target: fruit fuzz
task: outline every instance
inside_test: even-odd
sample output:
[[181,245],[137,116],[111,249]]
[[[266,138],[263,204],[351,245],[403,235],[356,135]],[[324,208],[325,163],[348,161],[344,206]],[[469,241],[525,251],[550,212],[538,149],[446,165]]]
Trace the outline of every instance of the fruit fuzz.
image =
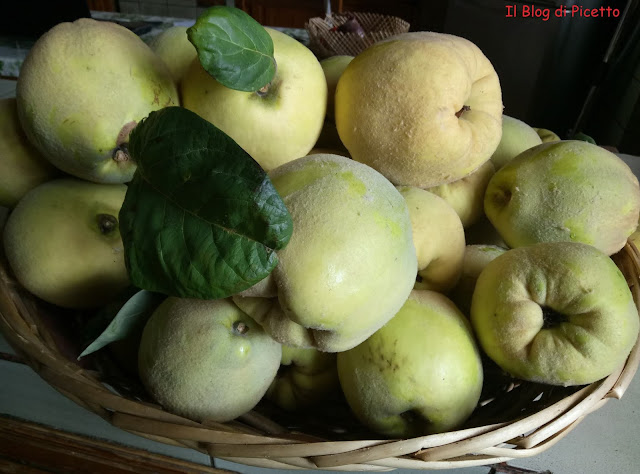
[[415,289],[401,309],[388,323],[360,345],[348,351],[338,353],[338,372],[341,386],[351,409],[360,421],[374,431],[389,437],[409,437],[442,432],[459,427],[474,410],[479,400],[483,384],[483,370],[480,353],[468,320],[450,300],[440,293]]
[[136,168],[135,162],[128,158],[124,144],[132,127],[152,111],[179,103],[176,87],[166,66],[141,39],[128,29],[113,23],[82,18],[73,22],[59,23],[39,38],[29,52],[21,68],[16,91],[19,118],[26,135],[48,161],[66,173],[85,180],[101,183],[124,183],[130,181]]
[[222,422],[231,420],[251,410],[264,395],[276,374],[279,367],[282,353],[281,346],[267,335],[257,324],[228,299],[202,300],[169,297],[160,304],[144,327],[138,355],[138,367],[142,382],[157,401],[172,412],[199,421],[207,419]]
[[307,154],[314,146],[321,132],[326,112],[327,96],[327,85],[320,63],[310,50],[297,41],[281,32],[267,28],[267,32],[272,37],[277,71],[266,92],[246,92],[225,87],[208,73],[198,61],[193,61],[181,80],[182,105],[210,122],[231,137],[243,148],[267,171]]
[[19,282],[33,294],[48,302],[62,307],[83,309],[103,306],[118,296],[130,283],[123,257],[123,245],[118,227],[117,216],[124,199],[127,188],[124,184],[97,184],[73,178],[63,178],[46,182],[29,191],[20,201],[8,218],[4,232],[4,249],[10,265]]
[[339,79],[335,97],[335,123],[340,137],[353,159],[376,169],[394,184],[427,188],[453,182],[471,174],[487,161],[498,145],[501,136],[502,98],[499,79],[491,63],[475,44],[460,37],[439,33],[422,31],[402,34],[377,42],[366,49],[350,62]]
[[512,159],[494,174],[489,182],[485,195],[484,208],[486,215],[509,247],[514,248],[541,242],[580,242],[594,246],[608,255],[618,252],[636,228],[640,214],[640,187],[637,178],[626,163],[614,154],[602,148],[583,141],[570,140],[544,143],[532,147]]
[[536,244],[509,250],[488,262],[478,277],[473,294],[471,308],[471,320],[478,340],[485,353],[505,371],[515,377],[526,381],[565,386],[589,384],[606,377],[623,364],[637,339],[640,323],[636,306],[625,278],[612,259],[591,245],[573,242],[553,242]]
[[[279,263],[267,279],[277,288],[275,297],[253,292],[254,297],[237,296],[233,299],[241,309],[258,321],[273,338],[286,345],[313,348],[327,352],[337,352],[349,349],[360,343],[388,321],[404,303],[415,282],[417,262],[408,207],[400,192],[383,176],[371,168],[342,156],[315,153],[278,167],[270,173],[270,179],[289,210],[293,221],[293,234],[287,246],[278,252]],[[384,273],[377,273],[383,267]]]

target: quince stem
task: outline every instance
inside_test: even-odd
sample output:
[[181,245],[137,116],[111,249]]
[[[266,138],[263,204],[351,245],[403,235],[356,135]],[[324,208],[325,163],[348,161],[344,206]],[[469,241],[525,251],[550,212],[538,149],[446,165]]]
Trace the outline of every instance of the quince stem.
[[471,108],[471,107],[467,105],[463,105],[463,107],[455,114],[457,118],[459,118],[466,112],[472,109]]
[[268,95],[269,90],[272,83],[275,79],[277,75],[277,63],[274,58],[272,58],[274,65],[275,69],[274,73],[273,80],[262,87],[256,91],[256,94],[260,96],[260,97],[264,97]]

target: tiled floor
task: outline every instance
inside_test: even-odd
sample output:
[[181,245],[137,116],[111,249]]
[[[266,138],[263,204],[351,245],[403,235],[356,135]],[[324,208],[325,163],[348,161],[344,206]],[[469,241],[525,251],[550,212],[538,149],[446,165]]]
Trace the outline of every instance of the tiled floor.
[[8,80],[0,79],[0,99],[12,97],[15,97],[15,92],[17,81],[13,80]]

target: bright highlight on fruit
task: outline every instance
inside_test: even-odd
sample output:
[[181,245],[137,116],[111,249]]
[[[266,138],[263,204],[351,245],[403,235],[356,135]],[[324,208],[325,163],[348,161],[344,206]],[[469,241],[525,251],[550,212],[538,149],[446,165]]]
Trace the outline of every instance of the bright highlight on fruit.
[[386,323],[401,307],[414,285],[417,271],[416,253],[413,242],[409,212],[402,196],[388,180],[371,168],[341,156],[316,154],[295,160],[271,172],[270,178],[291,214],[294,232],[287,246],[278,252],[279,263],[269,277],[272,285],[270,297],[256,298],[238,296],[233,300],[247,313],[258,320],[269,334],[283,344],[300,347],[314,347],[325,352],[337,352],[354,347]]

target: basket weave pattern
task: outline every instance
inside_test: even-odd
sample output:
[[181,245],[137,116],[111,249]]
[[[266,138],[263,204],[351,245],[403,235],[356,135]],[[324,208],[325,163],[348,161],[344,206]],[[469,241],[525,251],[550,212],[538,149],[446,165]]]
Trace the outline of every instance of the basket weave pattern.
[[[410,24],[401,18],[372,13],[354,12],[346,12],[342,13],[335,13],[324,18],[318,17],[312,18],[305,24],[305,28],[309,34],[310,49],[321,59],[336,55],[348,55],[355,56],[374,43],[392,36],[409,31]],[[355,18],[365,32],[361,35],[354,32],[343,32],[334,30],[351,18]]]
[[[466,426],[456,431],[401,440],[385,440],[359,432],[356,424],[344,423],[336,428],[328,417],[310,415],[286,416],[262,406],[229,423],[197,422],[170,413],[136,395],[124,385],[108,380],[103,371],[76,361],[65,348],[60,333],[52,330],[52,321],[69,321],[69,313],[46,305],[25,291],[13,278],[4,256],[0,254],[0,330],[11,345],[40,376],[59,392],[119,428],[162,443],[194,449],[214,457],[253,466],[284,469],[336,469],[358,471],[398,468],[431,470],[487,465],[535,455],[551,447],[573,429],[590,413],[600,408],[611,398],[621,398],[637,370],[640,359],[640,349],[637,342],[625,365],[605,379],[586,386],[563,388],[515,381],[500,374],[487,374],[487,385],[493,393],[486,393]],[[637,307],[640,301],[640,255],[633,244],[627,244],[624,249],[613,257],[627,279]],[[343,414],[338,406],[336,413],[338,422]]]

